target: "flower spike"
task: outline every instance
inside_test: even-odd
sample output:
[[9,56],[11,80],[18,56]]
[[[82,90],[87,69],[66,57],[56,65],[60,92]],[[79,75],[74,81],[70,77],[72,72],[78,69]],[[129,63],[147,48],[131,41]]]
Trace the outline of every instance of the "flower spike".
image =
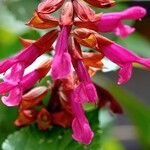
[[[125,24],[124,21],[129,20],[141,20],[146,15],[146,11],[143,7],[135,6],[119,12],[105,13],[97,13],[92,7],[107,8],[115,5],[115,0],[42,0],[39,4],[32,17],[27,24],[30,27],[41,29],[48,29],[55,28],[48,32],[37,40],[20,39],[24,49],[16,55],[1,61],[0,62],[0,74],[3,73],[2,80],[0,83],[0,95],[3,103],[8,106],[19,106],[19,115],[15,122],[16,126],[20,127],[35,123],[40,130],[48,130],[50,126],[60,126],[65,128],[72,127],[72,138],[80,143],[88,145],[92,142],[94,135],[84,111],[83,103],[94,103],[97,109],[108,106],[112,113],[122,113],[123,111],[120,105],[110,92],[92,82],[92,78],[98,70],[103,70],[107,65],[105,63],[106,58],[113,62],[120,67],[119,74],[118,84],[126,83],[131,77],[132,73],[133,63],[138,63],[150,69],[150,58],[143,58],[137,55],[111,40],[98,33],[100,32],[104,32],[112,33],[123,38],[128,36],[135,31],[135,28]],[[46,85],[40,86],[36,83],[40,81]],[[53,81],[50,79],[44,77],[50,74]],[[50,95],[50,97],[46,99],[46,105],[44,98]],[[39,61],[38,60],[43,62],[39,64],[35,62]],[[56,30],[59,26],[60,31]],[[48,60],[44,59],[48,56]],[[35,70],[34,65],[37,65]],[[50,53],[53,49],[55,51]],[[26,72],[31,69],[28,73]]]

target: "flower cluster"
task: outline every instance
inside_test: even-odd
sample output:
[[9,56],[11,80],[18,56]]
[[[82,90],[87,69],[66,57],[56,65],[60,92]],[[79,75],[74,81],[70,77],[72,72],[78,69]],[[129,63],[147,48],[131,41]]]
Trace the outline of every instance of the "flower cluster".
[[[93,7],[104,8],[115,6],[115,0],[43,0],[38,6],[31,19],[27,24],[28,26],[40,29],[44,29],[57,28],[50,31],[36,41],[21,39],[22,44],[25,48],[18,54],[0,62],[0,73],[4,73],[4,77],[3,82],[0,83],[0,95],[2,95],[2,102],[8,106],[19,106],[19,115],[15,122],[16,125],[20,127],[35,122],[36,122],[40,130],[46,130],[52,125],[58,125],[64,127],[72,127],[73,132],[72,137],[77,141],[86,144],[90,144],[93,138],[94,134],[91,128],[84,112],[83,105],[86,102],[95,104],[100,108],[105,106],[109,106],[110,110],[115,113],[122,113],[122,109],[121,107],[108,91],[97,85],[90,79],[97,71],[102,69],[104,65],[101,60],[106,57],[120,67],[119,74],[118,84],[126,83],[131,77],[132,73],[132,67],[133,63],[138,63],[143,65],[147,68],[150,68],[150,59],[142,58],[133,53],[120,45],[98,33],[101,32],[111,32],[123,39],[136,30],[128,25],[124,24],[123,20],[139,20],[146,15],[146,10],[143,8],[138,6],[132,7],[120,12],[108,13],[102,13],[98,14],[92,9]],[[25,73],[26,68],[32,64],[38,57],[53,50],[54,48],[54,55],[53,55],[30,73],[26,74]],[[47,86],[34,87],[38,81],[45,77],[49,72],[53,80],[51,84],[49,81]],[[51,93],[48,103],[44,105],[44,98],[50,91]],[[96,51],[82,52],[82,45]],[[56,12],[60,14],[58,18],[53,14]]]

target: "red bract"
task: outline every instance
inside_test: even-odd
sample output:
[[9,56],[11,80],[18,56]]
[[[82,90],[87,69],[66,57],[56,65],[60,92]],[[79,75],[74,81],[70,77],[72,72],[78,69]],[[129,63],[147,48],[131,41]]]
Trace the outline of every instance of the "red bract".
[[54,17],[48,14],[44,14],[36,12],[33,14],[33,16],[29,22],[28,21],[26,25],[28,25],[28,26],[40,29],[46,29],[58,26],[59,24],[58,20]]
[[71,1],[72,0],[68,0],[64,5],[62,9],[62,11],[60,17],[60,24],[64,26],[68,26],[67,25],[69,26],[73,24],[73,20],[74,14],[73,9],[73,5]]
[[29,109],[30,109],[40,104],[41,104],[42,101],[45,95],[47,94],[48,90],[47,88],[43,86],[44,87],[38,87],[33,89],[24,95],[22,96],[22,100],[20,106],[19,105],[20,109],[20,110]]
[[117,113],[119,114],[123,113],[123,110],[121,106],[110,92],[105,89],[101,87],[96,84],[94,84],[96,88],[98,95],[99,98],[98,105],[100,108],[105,107],[107,107],[108,106],[113,113]]
[[15,122],[15,125],[18,127],[20,127],[28,125],[32,123],[36,120],[37,112],[33,110],[24,110],[20,112],[18,117]]
[[91,21],[91,22],[95,20],[95,13],[87,4],[80,0],[74,0],[73,3],[74,9],[76,14],[79,19],[81,19],[81,20],[86,22]]
[[61,7],[63,5],[64,1],[65,0],[46,0],[42,2],[41,2],[38,7],[37,10],[37,12],[48,14],[49,14],[55,11]]
[[49,112],[44,108],[42,108],[38,114],[37,116],[37,120],[38,128],[41,130],[46,130],[50,127],[51,123],[51,116]]

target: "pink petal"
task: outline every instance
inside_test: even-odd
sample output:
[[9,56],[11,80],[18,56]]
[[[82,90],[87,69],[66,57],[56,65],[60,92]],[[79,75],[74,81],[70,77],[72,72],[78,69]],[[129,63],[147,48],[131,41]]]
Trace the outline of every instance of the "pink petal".
[[101,16],[99,21],[95,23],[98,27],[98,31],[101,32],[115,32],[117,36],[120,36],[125,38],[126,37],[130,34],[135,31],[135,29],[131,27],[125,25],[124,26],[122,22],[125,20],[137,20],[142,18],[146,15],[146,11],[143,7],[135,6],[136,7],[132,7],[125,10],[121,12],[107,13],[106,13]]
[[12,65],[16,63],[16,60],[12,57],[13,58],[9,58],[0,62],[0,73],[6,72]]
[[20,62],[24,62],[25,66],[26,67],[27,67],[35,61],[41,54],[40,50],[33,44],[32,45],[26,48],[22,51],[16,56],[15,55],[15,59],[19,61]]
[[122,23],[120,22],[121,20],[121,16],[117,13],[105,13],[107,14],[103,14],[100,18],[100,19],[97,23],[99,33],[100,32],[113,32],[118,26],[118,24]]
[[1,82],[0,85],[0,95],[6,94],[6,93],[14,87],[15,86],[11,84],[6,82]]
[[25,67],[24,64],[25,63],[17,63],[14,65],[13,66],[8,74],[6,72],[4,80],[6,82],[13,83],[11,84],[16,83],[20,82],[23,76]]
[[92,82],[87,70],[82,61],[83,60],[78,59],[74,64],[74,67],[80,82],[80,83],[75,90],[76,95],[78,98],[78,102],[82,103],[85,102],[96,102],[97,98],[97,93],[95,88]]
[[72,128],[73,132],[72,137],[79,142],[86,144],[90,144],[93,138],[94,134],[91,129],[87,119],[84,113],[84,111],[81,104],[76,102],[75,100],[75,96],[73,91],[71,94],[70,92],[70,96],[71,102],[72,110],[74,117],[74,119],[72,123]]
[[103,52],[105,56],[113,62],[120,66],[121,69],[119,73],[120,77],[119,81],[118,82],[119,84],[127,82],[130,78],[132,73],[132,63],[136,62],[137,63],[141,64],[148,68],[150,68],[150,59],[145,59],[138,56],[132,52],[129,51],[123,47],[115,43],[108,45],[103,48]]
[[21,85],[23,89],[23,91],[24,91],[31,88],[35,85],[38,80],[40,80],[40,77],[37,71],[36,70],[24,76],[20,84],[21,84]]
[[70,74],[71,70],[71,60],[70,56],[68,52],[68,39],[70,31],[70,28],[66,26],[63,26],[59,35],[56,46],[55,50],[55,54],[52,64],[51,68],[52,68],[51,72],[52,78],[56,80],[56,79],[60,79],[64,78]]
[[75,100],[80,103],[89,102],[95,103],[96,102],[98,98],[97,97],[97,93],[94,85],[92,84],[94,83],[89,83],[83,82],[79,84],[75,90],[76,97],[77,97],[79,98]]
[[3,96],[2,98],[2,101],[5,105],[10,106],[18,106],[21,100],[22,96],[22,91],[20,87],[15,87],[17,88],[12,89],[9,94],[9,96],[5,97],[7,96]]
[[122,38],[126,38],[127,36],[135,31],[135,28],[128,26],[129,25],[120,24],[114,31],[116,35],[122,37]]
[[69,75],[71,71],[71,58],[69,54],[70,53],[65,52],[62,56],[55,56],[52,63],[52,68],[51,73],[52,77],[54,80],[58,79],[62,79]]
[[73,132],[72,136],[74,140],[75,138],[75,140],[84,144],[88,144],[86,145],[90,144],[93,138],[94,134],[91,129],[88,123],[86,123],[78,122],[80,121],[76,118],[75,118],[72,123],[72,128]]
[[126,82],[131,78],[132,74],[132,64],[131,63],[123,65],[120,69],[119,74],[118,84],[122,84]]
[[138,6],[134,6],[134,7],[129,8],[123,11],[122,13],[122,17],[123,19],[132,20],[137,20],[144,17],[146,14],[146,9],[142,7]]
[[41,54],[40,50],[33,44],[32,45],[26,48],[19,53],[17,55],[5,60],[1,61],[0,64],[0,73],[6,72],[9,68],[13,66],[14,64],[19,62],[20,63],[24,63],[25,67],[24,65],[25,69],[27,67],[35,61]]

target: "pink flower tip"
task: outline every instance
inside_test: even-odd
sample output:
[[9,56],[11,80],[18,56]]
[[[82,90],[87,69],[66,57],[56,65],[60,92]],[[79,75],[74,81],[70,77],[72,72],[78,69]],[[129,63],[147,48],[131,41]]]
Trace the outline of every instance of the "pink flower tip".
[[118,83],[119,85],[127,82],[131,77],[132,73],[132,70],[133,66],[132,68],[133,63],[138,63],[150,69],[150,59],[146,58],[142,58],[138,56],[132,52],[131,52],[125,48],[115,43],[108,45],[104,47],[103,52],[105,56],[113,62],[117,64],[119,66],[120,66],[119,74],[119,78]]
[[73,139],[74,139],[79,142],[87,145],[90,144],[94,136],[94,134],[91,129],[88,123],[85,122],[84,124],[80,124],[80,122],[75,118],[73,121],[72,125],[73,133],[72,135]]
[[130,8],[129,8],[124,11],[123,10],[123,15],[124,17],[122,18],[127,19],[131,19],[136,20],[144,17],[146,14],[147,13],[145,8],[139,6],[135,6]]
[[70,74],[71,70],[71,58],[69,54],[70,53],[65,52],[62,56],[57,56],[56,54],[56,58],[55,56],[52,63],[52,66],[51,75],[54,80],[58,79],[62,79],[66,77]]
[[116,35],[122,37],[120,38],[124,38],[128,37],[128,35],[132,34],[135,30],[135,28],[133,27],[131,27],[127,25],[120,24],[114,31],[114,32]]
[[21,100],[22,96],[22,89],[17,87],[13,89],[12,89],[9,94],[8,96],[3,96],[1,100],[2,100],[2,101],[5,105],[10,107],[13,106],[18,106]]
[[82,103],[87,102],[96,103],[98,99],[97,93],[94,85],[92,84],[94,83],[91,83],[87,82],[89,83],[83,82],[82,83],[81,82],[75,90],[75,92],[77,99],[76,97],[76,102]]

